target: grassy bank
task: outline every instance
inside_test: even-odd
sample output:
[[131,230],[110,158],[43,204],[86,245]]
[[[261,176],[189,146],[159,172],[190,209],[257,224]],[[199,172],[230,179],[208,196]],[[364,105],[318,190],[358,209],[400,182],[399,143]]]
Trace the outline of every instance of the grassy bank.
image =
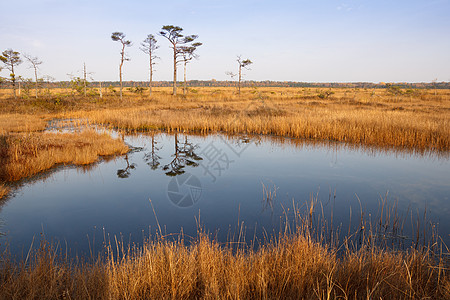
[[85,165],[97,161],[100,156],[106,156],[126,153],[129,149],[121,140],[115,139],[106,134],[100,134],[90,130],[74,133],[46,133],[42,132],[47,123],[44,119],[34,116],[11,114],[6,115],[0,115],[0,198],[4,197],[7,193],[8,189],[5,183],[15,181],[40,173],[60,164],[66,164]]
[[187,95],[174,97],[170,95],[169,89],[156,88],[153,97],[142,96],[128,91],[122,103],[112,94],[103,97],[79,98],[58,94],[57,98],[23,101],[18,107],[4,106],[4,111],[38,111],[54,117],[71,118],[87,118],[92,122],[108,125],[129,130],[140,130],[159,129],[171,131],[196,132],[206,133],[213,132],[224,132],[232,134],[268,134],[288,137],[339,141],[359,145],[408,149],[416,151],[450,151],[450,91],[379,89],[375,90],[291,88],[244,88],[240,97],[233,88],[201,88],[191,89]]
[[80,133],[66,133],[68,134],[52,133],[14,134],[2,137],[3,149],[0,159],[2,166],[0,169],[0,180],[9,181],[15,181],[41,172],[51,168],[56,165],[63,164],[86,165],[94,162],[101,156],[120,154],[125,154],[129,149],[121,140],[113,139],[108,134],[99,134],[93,131],[84,131]]
[[259,250],[243,249],[221,246],[206,235],[200,234],[196,241],[187,246],[182,239],[174,242],[160,238],[146,243],[144,247],[125,250],[120,242],[106,247],[107,257],[91,263],[74,264],[46,243],[42,243],[40,249],[32,254],[20,265],[5,260],[0,271],[0,298],[5,299],[450,299],[449,263],[427,251],[411,250],[399,252],[378,249],[367,245],[359,250],[346,250],[338,256],[335,248],[330,249],[312,241],[307,235],[281,235],[271,242],[266,242]]
[[18,133],[22,132],[22,133],[26,132],[30,133],[33,132],[42,131],[46,128],[47,123],[44,118],[31,114],[15,114],[7,113],[5,114],[0,114],[0,135],[3,135],[11,133]]
[[418,115],[401,113],[393,111],[366,111],[362,112],[354,111],[344,108],[310,108],[291,106],[285,103],[274,108],[268,106],[247,108],[248,102],[219,106],[215,104],[193,109],[178,109],[156,110],[150,106],[133,109],[126,109],[103,112],[92,112],[87,115],[91,121],[129,130],[146,130],[155,128],[172,131],[210,133],[211,132],[225,132],[231,134],[266,134],[289,137],[322,140],[329,140],[380,147],[393,147],[411,149],[415,149],[419,151],[436,150],[448,151],[450,147],[449,129],[448,118],[426,117]]
[[9,190],[7,187],[2,184],[0,184],[0,199],[1,199],[8,194]]
[[270,88],[245,88],[240,96],[231,88],[191,88],[187,96],[172,97],[168,88],[155,88],[152,98],[129,91],[126,92],[124,101],[119,101],[117,95],[109,88],[102,99],[93,92],[93,96],[85,98],[68,94],[61,90],[53,90],[42,99],[12,100],[8,98],[9,93],[5,89],[0,95],[1,113],[42,114],[49,118],[59,117],[66,118],[87,118],[92,122],[130,130],[162,129],[162,130],[206,133],[213,132],[264,134],[321,140],[332,140],[361,145],[410,149],[417,151],[450,151],[450,90],[431,91],[427,90],[377,89],[376,90],[354,89]]

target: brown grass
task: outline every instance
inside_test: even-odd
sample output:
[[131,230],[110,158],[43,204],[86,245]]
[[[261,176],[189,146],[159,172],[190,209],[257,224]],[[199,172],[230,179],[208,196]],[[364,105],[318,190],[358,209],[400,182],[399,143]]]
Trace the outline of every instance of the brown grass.
[[103,98],[96,96],[84,98],[72,95],[61,89],[52,90],[45,98],[37,99],[18,100],[13,106],[7,89],[0,92],[0,102],[4,113],[40,114],[49,118],[87,118],[93,122],[131,130],[159,129],[209,133],[218,131],[233,134],[249,133],[256,134],[267,134],[300,138],[340,141],[358,145],[406,149],[417,151],[450,151],[450,90],[438,90],[435,96],[435,91],[423,90],[356,89],[278,88],[244,88],[240,97],[233,88],[191,88],[187,96],[170,96],[170,88],[156,88],[151,98],[126,91],[124,101],[119,101],[117,97],[107,89]]
[[23,132],[42,131],[44,130],[47,124],[43,118],[32,115],[14,114],[2,114],[0,117],[0,135],[3,135],[7,133],[19,132]]
[[2,184],[0,184],[0,199],[1,199],[8,194],[9,190],[7,187]]
[[41,243],[41,248],[20,265],[5,260],[0,271],[0,298],[5,299],[449,299],[450,289],[449,264],[429,251],[411,251],[399,252],[381,250],[371,247],[364,247],[358,251],[346,250],[343,254],[337,255],[336,249],[328,249],[305,235],[281,235],[275,240],[268,242],[257,250],[221,246],[204,234],[200,233],[198,239],[188,246],[182,239],[174,242],[160,238],[146,243],[144,247],[125,250],[120,242],[106,247],[107,259],[98,259],[92,263],[73,264],[45,242]]
[[80,133],[43,133],[21,134],[12,134],[2,137],[2,152],[0,156],[0,180],[7,181],[13,181],[30,176],[49,169],[59,164],[65,164],[86,165],[94,162],[101,156],[126,153],[128,148],[122,141],[112,138],[106,134],[99,134],[93,131],[84,131]]
[[106,109],[96,109],[67,112],[59,115],[65,117],[86,117],[93,122],[130,130],[138,130],[161,129],[170,131],[199,132],[203,133],[216,132],[225,132],[231,134],[249,133],[254,134],[266,134],[299,138],[340,141],[358,145],[410,149],[418,151],[450,151],[450,91],[443,90],[436,96],[430,92],[420,91],[413,95],[390,95],[384,90],[371,91],[334,89],[335,94],[323,99],[318,97],[325,90],[285,88],[276,88],[246,89],[240,97],[234,94],[231,88],[214,89],[210,88],[201,88],[185,97],[172,97],[161,91],[150,99],[129,95],[121,106],[113,105]]

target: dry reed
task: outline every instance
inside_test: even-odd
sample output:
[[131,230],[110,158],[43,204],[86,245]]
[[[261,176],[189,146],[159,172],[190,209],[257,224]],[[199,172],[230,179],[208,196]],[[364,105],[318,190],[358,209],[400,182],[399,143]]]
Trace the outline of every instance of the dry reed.
[[345,92],[335,89],[335,95],[322,99],[310,94],[312,90],[292,89],[276,89],[246,90],[241,97],[234,96],[231,89],[223,89],[219,92],[202,88],[201,92],[185,97],[175,98],[162,94],[155,96],[147,101],[142,98],[129,98],[126,102],[128,107],[113,107],[106,109],[64,113],[63,117],[86,117],[93,122],[129,130],[141,130],[160,129],[170,131],[197,132],[203,133],[216,132],[225,132],[231,134],[264,134],[308,139],[341,141],[353,144],[384,147],[411,149],[419,151],[450,151],[450,94],[446,90],[434,98],[426,93],[413,98],[409,96],[393,96],[382,94],[370,94],[366,92]]
[[14,112],[40,114],[50,118],[87,118],[93,122],[131,130],[161,129],[170,131],[201,132],[206,133],[213,132],[267,134],[300,138],[341,141],[357,145],[410,149],[420,151],[450,151],[450,90],[431,91],[427,90],[375,89],[371,90],[336,88],[332,89],[318,88],[243,88],[241,96],[237,95],[234,88],[190,88],[187,96],[172,97],[168,88],[155,88],[152,98],[127,91],[124,100],[120,102],[114,93],[108,92],[101,98],[94,96],[85,98],[66,94],[61,90],[55,89],[44,99],[19,101],[12,106],[6,90],[0,97],[4,113]]
[[380,249],[366,245],[358,250],[347,250],[338,256],[335,248],[328,248],[304,234],[282,234],[256,249],[243,247],[238,249],[226,246],[221,246],[207,235],[199,232],[198,238],[188,246],[181,236],[177,241],[170,241],[162,237],[148,241],[142,248],[128,248],[119,242],[107,244],[105,251],[107,257],[97,259],[91,263],[74,264],[45,242],[23,264],[11,263],[5,255],[0,271],[0,298],[5,299],[288,299],[449,299],[450,293],[449,263],[441,257],[437,257],[430,251],[416,251],[412,249],[401,252]]
[[0,185],[0,199],[1,199],[8,194],[9,190],[5,185],[1,184]]
[[93,131],[84,131],[80,133],[44,133],[22,134],[13,134],[2,137],[3,141],[1,160],[0,176],[0,180],[9,181],[13,181],[33,175],[51,168],[56,165],[61,164],[66,164],[85,165],[95,162],[99,156],[103,156],[126,153],[129,149],[121,140],[113,139],[108,134],[99,134]]
[[45,129],[47,123],[41,118],[33,115],[13,114],[4,114],[0,116],[0,135],[13,132],[24,132],[41,131]]

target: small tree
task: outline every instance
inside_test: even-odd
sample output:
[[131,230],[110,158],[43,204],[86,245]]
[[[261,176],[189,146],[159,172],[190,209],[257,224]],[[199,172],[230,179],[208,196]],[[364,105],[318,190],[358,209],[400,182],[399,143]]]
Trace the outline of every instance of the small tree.
[[[0,76],[0,88],[6,80],[6,79]],[[3,69],[2,66],[1,68],[0,66],[0,73]]]
[[242,68],[249,70],[248,66],[253,63],[250,59],[248,59],[242,60],[240,55],[238,56],[237,57],[237,61],[239,65],[238,78],[238,92],[240,96],[241,85],[242,73]]
[[46,88],[49,89],[54,81],[56,81],[56,78],[53,77],[49,75],[44,75],[42,78],[43,82],[46,84]]
[[165,25],[159,33],[159,35],[164,37],[171,43],[173,51],[173,69],[174,67],[173,76],[173,95],[176,95],[177,81],[177,65],[180,60],[180,56],[182,55],[182,51],[181,46],[189,46],[188,44],[192,43],[192,42],[199,37],[196,35],[185,36],[182,34],[183,28],[178,26],[170,25]]
[[432,80],[431,83],[434,89],[434,95],[437,96],[437,78],[436,78]]
[[[73,76],[71,76],[70,85],[70,86],[73,92],[74,91],[76,91],[80,96],[83,95],[85,80],[82,79],[84,78]],[[74,94],[72,91],[72,96]]]
[[23,97],[22,94],[23,92],[24,98],[29,98],[31,90],[35,84],[31,78],[23,78],[20,76],[18,76],[17,81],[18,81],[19,89],[19,97]]
[[198,59],[199,56],[195,53],[198,47],[202,45],[203,44],[199,42],[195,42],[197,43],[194,43],[190,46],[186,46],[180,47],[182,55],[182,60],[184,64],[184,84],[183,93],[185,96],[186,92],[186,75],[187,65],[193,58]]
[[20,53],[11,49],[6,49],[8,50],[3,51],[1,56],[0,54],[0,59],[5,65],[8,70],[10,70],[11,74],[10,75],[13,88],[14,97],[16,100],[16,85],[15,87],[16,80],[14,68],[22,63],[22,61],[20,57]]
[[121,54],[121,58],[119,68],[120,89],[120,100],[122,100],[122,92],[123,88],[122,77],[122,69],[124,61],[129,61],[130,59],[126,56],[125,51],[125,47],[130,47],[132,43],[128,40],[125,40],[125,34],[121,32],[113,32],[110,38],[114,41],[118,41],[122,44],[122,49],[120,53]]
[[160,47],[156,45],[157,41],[154,36],[153,34],[148,34],[147,38],[141,43],[141,45],[140,49],[145,53],[149,55],[149,96],[153,95],[152,94],[152,88],[153,70],[154,72],[153,66],[155,65],[155,61],[158,57],[153,53]]
[[[237,74],[236,74],[231,71],[226,71],[225,74],[230,77],[232,81],[234,81],[234,77],[235,78]],[[237,88],[237,84],[235,84],[236,89]]]
[[87,72],[86,64],[84,62],[83,64],[83,68],[80,72],[80,70],[77,71],[78,75],[80,73],[82,74],[80,76],[76,76],[71,73],[67,74],[70,78],[71,79],[70,84],[73,90],[77,91],[81,97],[82,94],[85,97],[87,97],[87,88],[89,87],[90,83],[88,80],[88,76],[93,82],[93,78],[90,76],[94,73],[92,72]]
[[23,54],[23,55],[27,60],[30,64],[30,67],[28,68],[32,68],[34,69],[35,79],[35,98],[38,99],[38,87],[39,83],[38,76],[38,71],[39,65],[40,65],[44,62],[40,61],[37,57],[34,57],[28,54]]
[[90,80],[94,81],[93,80],[92,76],[93,72],[87,72],[86,64],[84,62],[83,64],[83,87],[84,97],[87,97],[87,87],[88,87],[90,83],[88,82],[87,77],[89,74]]

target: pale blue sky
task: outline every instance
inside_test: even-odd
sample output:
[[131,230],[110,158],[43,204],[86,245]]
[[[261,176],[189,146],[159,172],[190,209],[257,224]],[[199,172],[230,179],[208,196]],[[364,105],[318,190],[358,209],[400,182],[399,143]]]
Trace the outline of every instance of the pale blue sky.
[[[318,0],[314,1],[292,0],[267,1],[261,0],[220,1],[216,0],[130,1],[110,1],[16,0],[12,1],[0,0],[2,9],[0,21],[0,51],[10,48],[39,57],[44,63],[41,67],[41,74],[53,76],[58,80],[68,80],[67,73],[77,74],[85,61],[95,80],[117,80],[120,45],[109,38],[113,31],[123,31],[135,45],[127,50],[131,60],[124,65],[124,80],[148,80],[147,56],[139,50],[139,43],[150,33],[156,34],[162,26],[171,24],[183,27],[186,34],[198,34],[203,45],[199,50],[200,59],[188,65],[188,79],[211,80],[227,80],[226,71],[237,71],[236,54],[255,61],[250,71],[246,71],[245,78],[251,80],[299,81],[316,82],[350,82],[357,81],[380,82],[428,82],[436,78],[440,81],[450,81],[450,0],[379,0],[375,1],[357,0]],[[157,37],[160,45],[157,55],[161,57],[157,64],[154,80],[171,80],[172,72],[171,50],[167,41],[161,37]],[[33,77],[25,62],[18,69],[18,75]],[[7,76],[5,69],[0,75]]]

